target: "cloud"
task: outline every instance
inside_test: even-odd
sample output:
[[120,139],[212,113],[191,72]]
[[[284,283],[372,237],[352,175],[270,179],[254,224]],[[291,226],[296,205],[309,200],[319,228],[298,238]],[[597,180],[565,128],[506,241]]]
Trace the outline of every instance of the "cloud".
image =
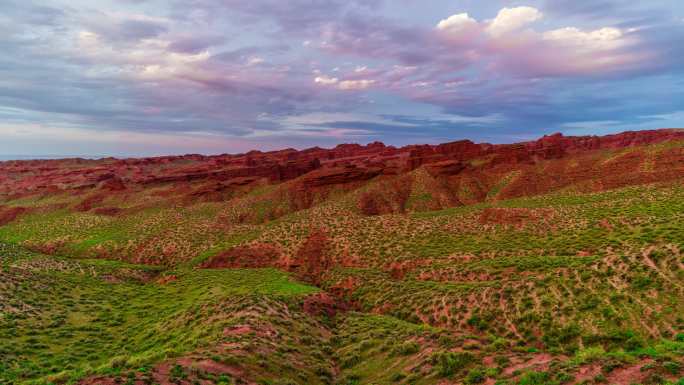
[[58,128],[100,137],[113,144],[117,133],[139,133],[141,141],[162,143],[175,153],[180,148],[160,139],[164,136],[199,138],[191,148],[198,149],[210,138],[227,146],[230,140],[254,146],[311,145],[350,140],[380,139],[395,142],[450,140],[459,137],[489,140],[535,135],[573,121],[616,122],[615,127],[660,122],[647,116],[664,116],[680,110],[684,94],[684,50],[680,43],[684,37],[676,4],[667,0],[622,6],[614,0],[599,0],[608,7],[605,12],[586,0],[531,1],[529,6],[494,9],[473,3],[469,8],[453,10],[437,2],[429,10],[414,6],[409,12],[390,1],[294,0],[290,2],[271,0],[198,0],[163,2],[108,2],[96,7],[78,6],[64,0],[52,0],[49,7],[32,0],[10,0],[0,19],[0,123],[21,128],[40,145],[39,131]]
[[509,8],[504,8],[499,11],[497,15],[489,24],[486,28],[486,31],[490,34],[497,37],[501,36],[505,34],[515,32],[530,25],[543,17],[542,13],[537,9],[532,7],[522,6],[521,7]]
[[340,83],[338,78],[323,76],[319,76],[314,79],[315,83],[318,83],[324,85],[332,85]]
[[440,30],[447,31],[453,31],[460,32],[467,29],[476,27],[479,23],[477,21],[469,16],[468,13],[461,13],[450,16],[446,19],[441,20],[437,25],[436,28]]
[[[445,40],[445,44],[454,48],[468,49],[468,53],[476,64],[487,63],[490,71],[495,71],[499,73],[508,72],[532,78],[539,77],[564,77],[593,76],[601,74],[635,71],[651,65],[652,61],[656,55],[653,50],[642,45],[642,49],[635,49],[640,42],[637,31],[633,29],[626,31],[616,27],[606,26],[600,28],[588,30],[573,26],[541,31],[535,30],[531,26],[543,17],[542,12],[532,7],[502,8],[495,18],[490,21],[479,22],[461,14],[455,15],[438,23],[436,28],[447,34],[450,38]],[[469,32],[466,34],[460,25],[468,25]],[[459,40],[465,35],[469,44],[464,47],[464,40]],[[479,32],[478,39],[472,37]],[[457,27],[451,28],[451,23]]]
[[[334,86],[341,90],[363,90],[368,88],[377,82],[371,79],[344,80],[341,80],[335,77],[323,76],[317,76],[314,80],[315,83],[325,86]],[[358,74],[360,72],[355,70]]]
[[208,50],[209,48],[226,42],[226,37],[218,35],[205,35],[203,36],[185,36],[173,38],[168,46],[169,50],[177,53],[196,54],[200,52]]
[[373,85],[377,81],[368,79],[363,79],[359,80],[344,80],[339,83],[339,88],[343,90],[362,90],[368,88]]
[[142,14],[115,12],[88,14],[83,21],[83,26],[89,31],[95,33],[104,39],[116,42],[133,42],[157,37],[167,32],[170,20],[158,17],[152,17]]

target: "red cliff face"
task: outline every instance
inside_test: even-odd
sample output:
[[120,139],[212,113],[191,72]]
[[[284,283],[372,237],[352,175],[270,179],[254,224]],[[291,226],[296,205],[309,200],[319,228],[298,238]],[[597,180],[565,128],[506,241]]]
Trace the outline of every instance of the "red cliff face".
[[[342,144],[331,149],[313,148],[300,151],[292,149],[270,152],[253,151],[245,154],[208,156],[196,155],[171,156],[139,159],[103,159],[97,160],[75,159],[0,162],[0,195],[16,197],[37,194],[47,195],[64,191],[76,194],[87,194],[75,209],[85,211],[96,209],[108,194],[129,194],[150,187],[172,185],[190,201],[199,200],[221,201],[246,186],[282,183],[296,179],[292,190],[305,197],[312,191],[343,185],[364,183],[372,179],[397,177],[423,167],[431,177],[445,181],[442,185],[447,189],[456,184],[471,183],[473,193],[494,184],[508,173],[516,170],[521,174],[517,179],[529,185],[507,187],[501,194],[506,196],[531,192],[540,192],[582,179],[603,178],[606,186],[621,185],[610,173],[624,173],[626,169],[635,172],[643,158],[635,154],[616,163],[607,163],[601,167],[613,167],[609,173],[591,174],[596,167],[579,162],[580,168],[569,169],[560,163],[547,165],[547,173],[557,167],[552,181],[547,175],[534,174],[531,167],[541,161],[584,159],[582,155],[598,150],[611,150],[675,140],[684,140],[684,130],[671,129],[633,132],[604,136],[567,137],[560,134],[545,136],[535,141],[505,145],[478,144],[465,140],[435,145],[415,145],[397,148],[377,142],[364,146],[357,144]],[[681,172],[681,154],[672,153],[656,162],[670,162],[641,179],[675,177]],[[370,213],[384,213],[391,204],[367,197],[361,206]],[[529,183],[536,184],[531,190]],[[15,214],[4,214],[9,218]]]

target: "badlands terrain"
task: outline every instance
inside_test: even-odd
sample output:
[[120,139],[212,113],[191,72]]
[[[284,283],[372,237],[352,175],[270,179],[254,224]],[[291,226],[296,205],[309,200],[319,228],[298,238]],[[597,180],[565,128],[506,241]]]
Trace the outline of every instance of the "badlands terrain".
[[396,148],[379,143],[215,156],[189,155],[139,159],[73,159],[0,162],[0,384],[341,384],[684,384],[684,130],[637,131],[601,137],[568,137],[557,134],[529,142],[503,145],[479,144],[467,141]]

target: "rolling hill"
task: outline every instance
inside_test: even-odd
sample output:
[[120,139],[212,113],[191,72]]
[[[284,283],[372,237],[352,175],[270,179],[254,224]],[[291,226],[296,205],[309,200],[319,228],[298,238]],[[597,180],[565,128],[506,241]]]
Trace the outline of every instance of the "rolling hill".
[[546,136],[536,141],[504,145],[479,144],[468,141],[397,148],[380,143],[216,156],[192,155],[134,159],[0,161],[0,384],[525,384],[684,384],[684,130],[666,129],[587,137]]

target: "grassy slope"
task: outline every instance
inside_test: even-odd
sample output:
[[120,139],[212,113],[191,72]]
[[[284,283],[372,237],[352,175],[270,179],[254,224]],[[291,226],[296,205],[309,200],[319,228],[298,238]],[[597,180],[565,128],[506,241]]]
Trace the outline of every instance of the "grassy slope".
[[[3,203],[41,208],[0,229],[2,265],[0,284],[0,381],[54,381],[97,373],[111,377],[133,375],[138,379],[176,369],[174,378],[221,383],[232,377],[272,384],[288,378],[294,383],[433,384],[445,380],[474,383],[486,377],[514,383],[565,383],[586,368],[592,375],[585,379],[598,383],[617,375],[620,366],[649,365],[635,381],[658,383],[678,378],[684,352],[684,187],[680,182],[664,185],[646,185],[590,194],[575,193],[573,188],[545,196],[504,200],[494,199],[506,186],[499,186],[486,203],[406,215],[361,216],[356,207],[359,191],[335,194],[322,204],[264,223],[241,223],[235,218],[272,191],[268,188],[225,203],[200,203],[185,207],[154,203],[150,190],[109,205],[149,205],[117,218],[48,208],[57,203],[74,203],[72,196],[55,196]],[[204,271],[191,269],[199,261],[229,247],[254,241],[275,244],[292,257],[312,230],[322,228],[329,235],[332,254],[344,261],[323,277],[322,288],[339,293],[360,309],[331,321],[306,315],[301,308],[303,297],[317,289],[291,282],[286,274],[273,270]],[[18,244],[67,256],[90,257],[119,257],[130,261],[163,262],[172,266],[163,269],[97,260],[77,260],[27,253]],[[212,361],[239,372],[225,378],[186,362]],[[409,207],[430,207],[426,193],[409,198]],[[164,285],[148,281],[160,273],[179,278]],[[247,325],[248,334],[224,333],[237,325]],[[535,366],[543,353],[550,353],[555,359]]]
[[[67,260],[30,253],[6,244],[1,250],[0,293],[4,300],[0,306],[0,384],[9,381],[45,380],[52,381],[81,377],[87,373],[117,374],[120,368],[137,368],[218,344],[224,339],[224,329],[246,321],[257,322],[259,317],[268,315],[265,309],[291,306],[296,309],[303,296],[315,292],[315,288],[292,282],[286,274],[275,270],[180,270],[172,273],[181,278],[163,284],[144,283],[156,275],[156,269],[113,262]],[[303,333],[292,329],[291,334]]]

